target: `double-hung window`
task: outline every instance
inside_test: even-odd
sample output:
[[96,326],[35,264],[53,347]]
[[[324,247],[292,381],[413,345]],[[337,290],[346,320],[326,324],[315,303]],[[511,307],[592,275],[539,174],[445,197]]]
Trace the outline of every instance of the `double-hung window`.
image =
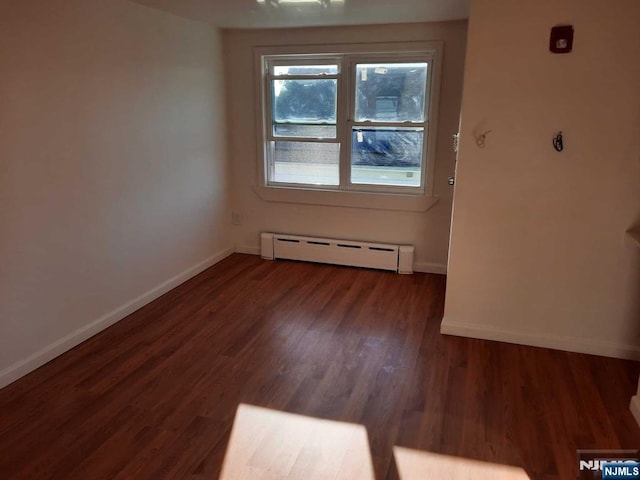
[[435,142],[434,73],[438,49],[417,45],[407,48],[406,43],[403,48],[399,46],[379,46],[371,51],[365,46],[343,46],[342,53],[328,52],[259,54],[259,64],[262,69],[262,134],[261,165],[264,169],[264,186],[421,195],[429,192]]

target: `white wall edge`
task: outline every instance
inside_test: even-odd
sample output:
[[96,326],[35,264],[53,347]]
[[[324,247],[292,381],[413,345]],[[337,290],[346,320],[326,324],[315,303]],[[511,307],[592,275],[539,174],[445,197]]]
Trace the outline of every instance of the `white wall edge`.
[[447,275],[447,264],[442,264],[426,262],[414,262],[414,272],[428,273],[433,274],[438,274]]
[[29,356],[0,371],[0,389],[22,377],[119,321],[144,306],[235,252],[232,248],[227,248],[163,282],[150,290],[88,324],[76,330]]
[[442,322],[440,331],[442,334],[510,343],[580,353],[640,361],[640,346],[597,341],[576,337],[557,336],[542,334],[512,331],[491,327],[483,327],[450,321],[445,318]]
[[640,395],[637,395],[631,398],[630,409],[639,426],[640,426]]

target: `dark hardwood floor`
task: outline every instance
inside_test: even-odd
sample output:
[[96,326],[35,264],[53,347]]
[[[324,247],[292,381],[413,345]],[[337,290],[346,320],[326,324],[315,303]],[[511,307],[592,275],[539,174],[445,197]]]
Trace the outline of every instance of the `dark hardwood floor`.
[[287,412],[365,425],[377,480],[398,478],[392,457],[393,445],[522,467],[532,479],[576,479],[576,448],[639,448],[640,430],[627,409],[638,379],[639,363],[570,353],[439,335],[446,277],[426,274],[400,275],[376,271],[283,261],[272,262],[237,253],[74,349],[0,391],[0,479],[218,479],[236,410],[240,402]]

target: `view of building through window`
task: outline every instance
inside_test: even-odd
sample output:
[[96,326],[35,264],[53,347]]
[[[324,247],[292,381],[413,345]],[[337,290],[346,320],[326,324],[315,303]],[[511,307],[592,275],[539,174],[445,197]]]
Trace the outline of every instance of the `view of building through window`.
[[[292,60],[284,56],[267,57],[268,74],[267,87],[268,115],[266,159],[268,184],[286,184],[348,188],[353,186],[423,188],[427,138],[430,64],[428,60],[394,61],[377,62],[373,55],[371,61],[363,62],[346,54],[325,60],[318,56]],[[344,95],[339,89],[348,89],[348,95]]]

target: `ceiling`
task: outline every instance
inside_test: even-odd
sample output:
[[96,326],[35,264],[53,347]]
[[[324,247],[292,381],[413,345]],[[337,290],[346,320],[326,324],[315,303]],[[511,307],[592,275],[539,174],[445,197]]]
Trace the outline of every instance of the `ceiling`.
[[470,0],[134,0],[135,2],[185,17],[206,22],[221,28],[263,28],[371,24],[453,20],[468,18]]

